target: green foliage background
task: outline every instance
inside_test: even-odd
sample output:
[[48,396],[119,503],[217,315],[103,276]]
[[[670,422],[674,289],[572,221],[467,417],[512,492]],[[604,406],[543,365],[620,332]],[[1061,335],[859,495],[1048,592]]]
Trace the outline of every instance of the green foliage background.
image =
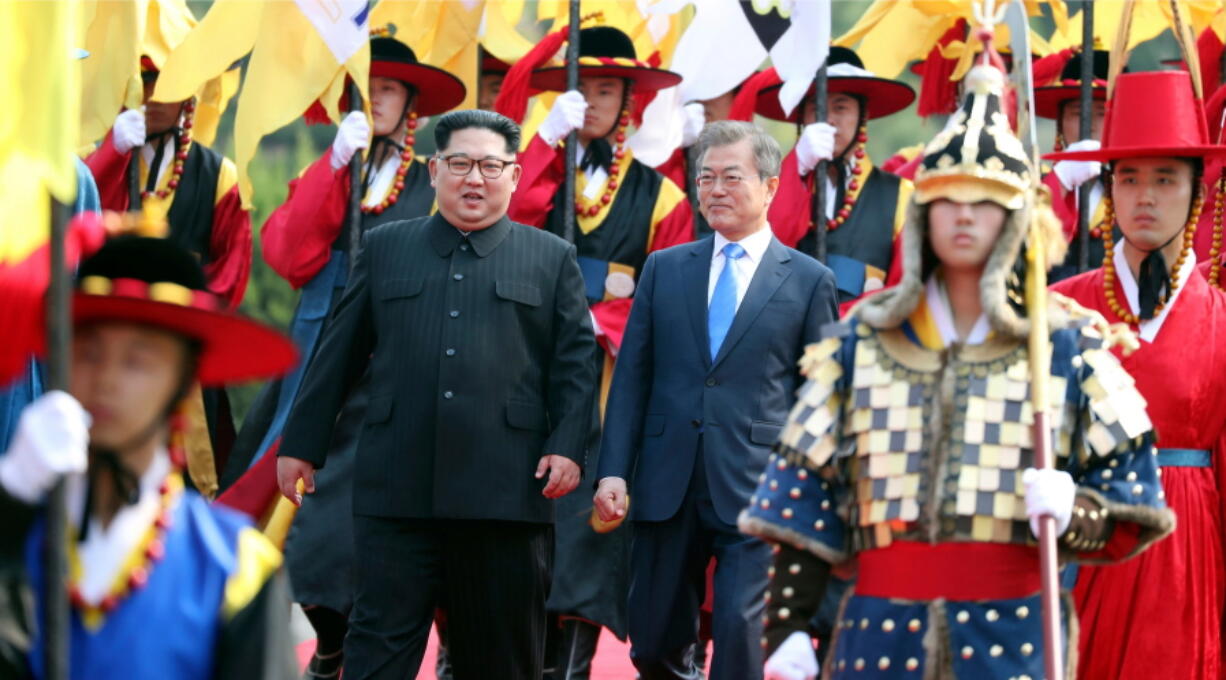
[[[308,126],[300,120],[265,138],[250,169],[255,192],[252,219],[255,245],[250,282],[241,309],[246,314],[281,328],[288,328],[297,300],[297,293],[264,263],[260,249],[259,230],[270,213],[286,199],[288,182],[309,164],[317,159],[330,144],[334,130],[331,126]],[[939,131],[944,121],[938,117],[926,120],[915,116],[913,108],[869,125],[869,155],[880,163],[902,148],[926,141]],[[1140,46],[1133,52],[1130,62],[1132,70],[1161,69],[1160,60],[1177,56],[1178,48],[1170,33]],[[838,35],[848,30],[870,5],[869,0],[834,0],[832,35]],[[215,147],[230,158],[234,157],[233,125],[237,100],[237,95],[221,121]],[[240,423],[260,387],[255,384],[236,387],[231,391],[236,423]],[[795,126],[758,119],[787,150],[795,143]],[[531,20],[536,14],[536,2],[529,0],[520,28],[524,35],[540,38],[547,27]],[[1055,131],[1050,121],[1041,121],[1038,129],[1041,149],[1050,149]],[[418,134],[418,154],[432,152],[432,137],[428,126]],[[212,4],[212,0],[190,0],[189,4],[197,17],[203,17]],[[1033,25],[1041,35],[1050,35],[1053,29],[1050,19],[1045,17],[1033,20]],[[919,79],[908,71],[899,76],[919,91]],[[1078,2],[1070,2],[1070,11],[1076,11]]]

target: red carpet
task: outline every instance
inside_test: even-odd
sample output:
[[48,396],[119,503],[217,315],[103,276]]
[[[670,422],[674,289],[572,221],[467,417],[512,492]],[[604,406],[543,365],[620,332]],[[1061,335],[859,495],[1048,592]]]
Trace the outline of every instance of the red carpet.
[[[602,633],[590,676],[591,680],[634,680],[635,672],[629,658],[629,644],[621,642],[606,629]],[[437,651],[437,637],[432,629],[422,668],[416,680],[435,680],[434,669]],[[314,650],[314,640],[310,640],[298,646],[298,656],[301,669],[305,667]]]

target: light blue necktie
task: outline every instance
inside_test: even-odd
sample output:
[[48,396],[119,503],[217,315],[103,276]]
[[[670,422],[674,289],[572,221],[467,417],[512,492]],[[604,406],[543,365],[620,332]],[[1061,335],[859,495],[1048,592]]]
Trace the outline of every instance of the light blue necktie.
[[727,243],[722,250],[725,260],[724,267],[716,283],[709,306],[708,317],[708,326],[711,358],[714,360],[734,320],[737,308],[737,272],[734,262],[745,255],[745,249],[737,243]]

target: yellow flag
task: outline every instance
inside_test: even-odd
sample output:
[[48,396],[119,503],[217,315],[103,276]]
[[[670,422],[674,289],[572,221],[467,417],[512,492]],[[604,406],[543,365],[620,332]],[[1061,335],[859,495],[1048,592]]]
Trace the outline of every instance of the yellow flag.
[[134,108],[140,106],[143,95],[139,62],[143,36],[148,13],[148,0],[121,2],[102,0],[86,0],[82,5],[83,40],[80,46],[91,54],[81,63],[82,79],[79,145],[91,144],[104,137],[123,107]]
[[[361,45],[344,64],[340,63],[320,32],[303,11],[299,2],[273,1],[260,4],[259,29],[253,46],[243,89],[239,96],[236,124],[236,160],[239,176],[238,182],[245,209],[251,207],[252,187],[247,167],[255,155],[262,137],[297,119],[319,98],[347,73],[358,87],[364,102],[368,101],[370,52],[366,24],[361,25],[363,36]],[[335,121],[336,101],[321,101]]]
[[78,28],[75,3],[22,0],[0,2],[0,97],[10,105],[7,115],[0,117],[0,205],[4,205],[5,217],[0,230],[0,265],[19,263],[47,241],[49,226],[49,194],[62,202],[70,203],[75,199],[76,181],[74,161],[75,139],[64,131],[74,129],[78,120],[80,67],[74,54]]
[[[164,72],[169,58],[197,25],[197,20],[184,0],[83,0],[81,22],[85,30],[82,45],[91,54],[82,64],[83,76],[80,144],[90,144],[104,137],[121,109],[140,106],[143,96],[140,61],[141,56],[148,56],[155,67]],[[199,143],[210,145],[214,140],[220,116],[238,89],[239,74],[237,70],[223,73],[228,63],[204,78],[176,99],[154,96],[161,101],[181,101],[194,96],[198,99],[192,137]]]
[[420,61],[445,70],[461,79],[466,87],[466,97],[458,108],[475,108],[477,103],[478,49],[478,34],[487,5],[497,3],[473,2],[462,2],[458,0],[438,0],[430,2],[381,2],[371,11],[371,25],[377,27],[391,23],[397,27],[396,38],[412,48]]
[[[835,46],[854,47],[868,70],[881,77],[893,78],[899,75],[911,61],[924,59],[940,38],[962,18],[974,26],[974,3],[970,0],[875,0],[852,29],[832,41]],[[1028,16],[1037,16],[1041,11],[1041,5],[1048,5],[1058,26],[1067,25],[1067,8],[1062,0],[1026,0],[1025,4]],[[964,57],[964,71],[977,47],[967,50],[965,40],[947,47],[945,57]],[[1047,41],[1032,30],[1030,40],[1033,51],[1041,57],[1050,52]],[[1008,45],[1009,34],[1007,26],[997,26],[994,43],[1000,48]]]

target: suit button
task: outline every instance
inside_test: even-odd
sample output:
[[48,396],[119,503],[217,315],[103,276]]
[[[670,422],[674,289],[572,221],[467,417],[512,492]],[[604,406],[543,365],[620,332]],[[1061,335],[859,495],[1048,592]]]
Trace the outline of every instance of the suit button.
[[448,399],[449,400],[453,398],[454,394],[452,391],[448,390],[443,393],[443,395],[444,399]]
[[457,318],[461,315],[460,314],[459,310],[453,310],[449,312],[450,319],[451,318]]
[[468,251],[470,246],[466,243],[459,245],[459,249],[462,251]]
[[455,356],[456,352],[456,350],[452,348],[448,348],[445,352],[446,356],[450,357]]
[[455,273],[453,277],[455,281],[462,281],[464,277],[464,275],[459,273]]
[[695,428],[700,428],[702,425],[702,421],[698,419],[694,419],[691,421],[691,425]]
[[712,378],[708,378],[704,384],[708,387],[713,387],[717,385],[718,383],[716,379]]

